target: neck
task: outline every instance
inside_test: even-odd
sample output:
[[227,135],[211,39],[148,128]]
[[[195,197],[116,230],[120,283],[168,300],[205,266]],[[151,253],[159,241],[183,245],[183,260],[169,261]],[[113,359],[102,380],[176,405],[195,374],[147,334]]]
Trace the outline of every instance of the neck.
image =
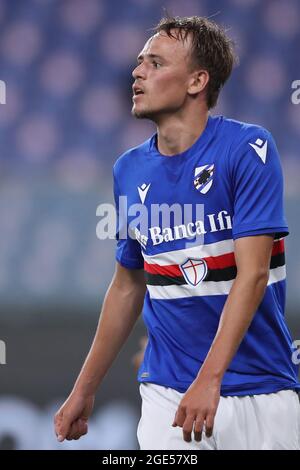
[[192,115],[180,116],[176,115],[166,116],[157,123],[157,144],[159,152],[163,155],[168,156],[172,156],[183,152],[190,148],[200,136],[204,130],[206,126],[208,118],[208,110],[206,109],[201,112]]

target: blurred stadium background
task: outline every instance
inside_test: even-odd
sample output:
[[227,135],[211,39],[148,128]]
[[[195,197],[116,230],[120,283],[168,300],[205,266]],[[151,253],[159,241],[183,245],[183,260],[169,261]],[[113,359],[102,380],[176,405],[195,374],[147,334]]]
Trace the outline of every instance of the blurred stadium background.
[[288,273],[288,321],[294,339],[300,339],[299,304],[300,254],[299,250],[300,220],[300,162],[299,157],[300,107],[291,103],[291,82],[300,78],[299,46],[300,36],[300,0],[164,0],[0,0],[0,79],[7,83],[6,105],[0,105],[0,339],[6,342],[7,364],[0,366],[0,449],[52,449],[61,448],[128,449],[137,447],[135,433],[139,412],[138,388],[131,359],[137,348],[144,326],[138,325],[99,392],[89,435],[76,442],[58,444],[53,433],[52,421],[54,411],[70,390],[91,342],[104,295],[114,269],[114,241],[99,241],[96,237],[96,208],[101,202],[112,202],[112,164],[123,151],[144,141],[154,131],[151,123],[135,121],[131,116],[131,73],[137,54],[150,34],[149,30],[163,14],[163,6],[173,15],[216,15],[215,19],[228,27],[230,35],[237,42],[240,64],[225,88],[215,112],[265,126],[274,134],[282,159],[286,185],[286,210],[291,233],[287,241]]

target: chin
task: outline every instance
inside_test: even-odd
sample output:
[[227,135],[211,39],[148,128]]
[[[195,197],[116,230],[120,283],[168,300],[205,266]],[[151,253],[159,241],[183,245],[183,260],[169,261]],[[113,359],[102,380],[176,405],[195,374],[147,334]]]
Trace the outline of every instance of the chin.
[[154,120],[154,118],[157,113],[153,111],[144,109],[138,109],[137,107],[133,107],[131,112],[133,116],[137,118],[138,119],[147,119]]
[[135,108],[133,108],[131,113],[132,113],[133,116],[139,119],[147,118],[149,117],[149,113],[145,110],[139,110]]

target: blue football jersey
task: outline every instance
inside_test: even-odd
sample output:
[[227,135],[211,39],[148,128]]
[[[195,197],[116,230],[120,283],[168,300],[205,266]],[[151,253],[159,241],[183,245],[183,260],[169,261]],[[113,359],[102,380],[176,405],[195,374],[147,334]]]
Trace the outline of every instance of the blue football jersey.
[[262,234],[275,234],[267,288],[251,324],[238,350],[224,375],[221,390],[222,395],[248,395],[274,392],[285,389],[300,389],[297,377],[297,366],[292,363],[292,341],[284,318],[286,287],[284,238],[288,233],[283,207],[283,178],[278,154],[272,135],[264,128],[216,116],[210,116],[205,129],[196,142],[185,152],[170,157],[159,154],[156,134],[141,145],[128,151],[117,160],[114,166],[114,192],[118,217],[116,259],[123,266],[130,269],[144,269],[147,288],[143,309],[143,316],[148,332],[149,340],[138,376],[138,381],[155,383],[184,392],[194,380],[207,354],[216,333],[223,308],[237,273],[234,252],[234,239]]

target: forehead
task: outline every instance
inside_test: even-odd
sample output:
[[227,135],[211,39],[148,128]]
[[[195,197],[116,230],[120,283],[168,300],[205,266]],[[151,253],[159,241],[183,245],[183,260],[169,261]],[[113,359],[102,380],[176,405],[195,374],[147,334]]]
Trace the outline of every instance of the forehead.
[[148,39],[142,50],[139,54],[143,56],[151,54],[158,55],[167,60],[172,59],[172,61],[177,62],[187,58],[190,54],[191,46],[191,39],[189,35],[185,41],[168,36],[165,32],[159,32],[153,36]]

